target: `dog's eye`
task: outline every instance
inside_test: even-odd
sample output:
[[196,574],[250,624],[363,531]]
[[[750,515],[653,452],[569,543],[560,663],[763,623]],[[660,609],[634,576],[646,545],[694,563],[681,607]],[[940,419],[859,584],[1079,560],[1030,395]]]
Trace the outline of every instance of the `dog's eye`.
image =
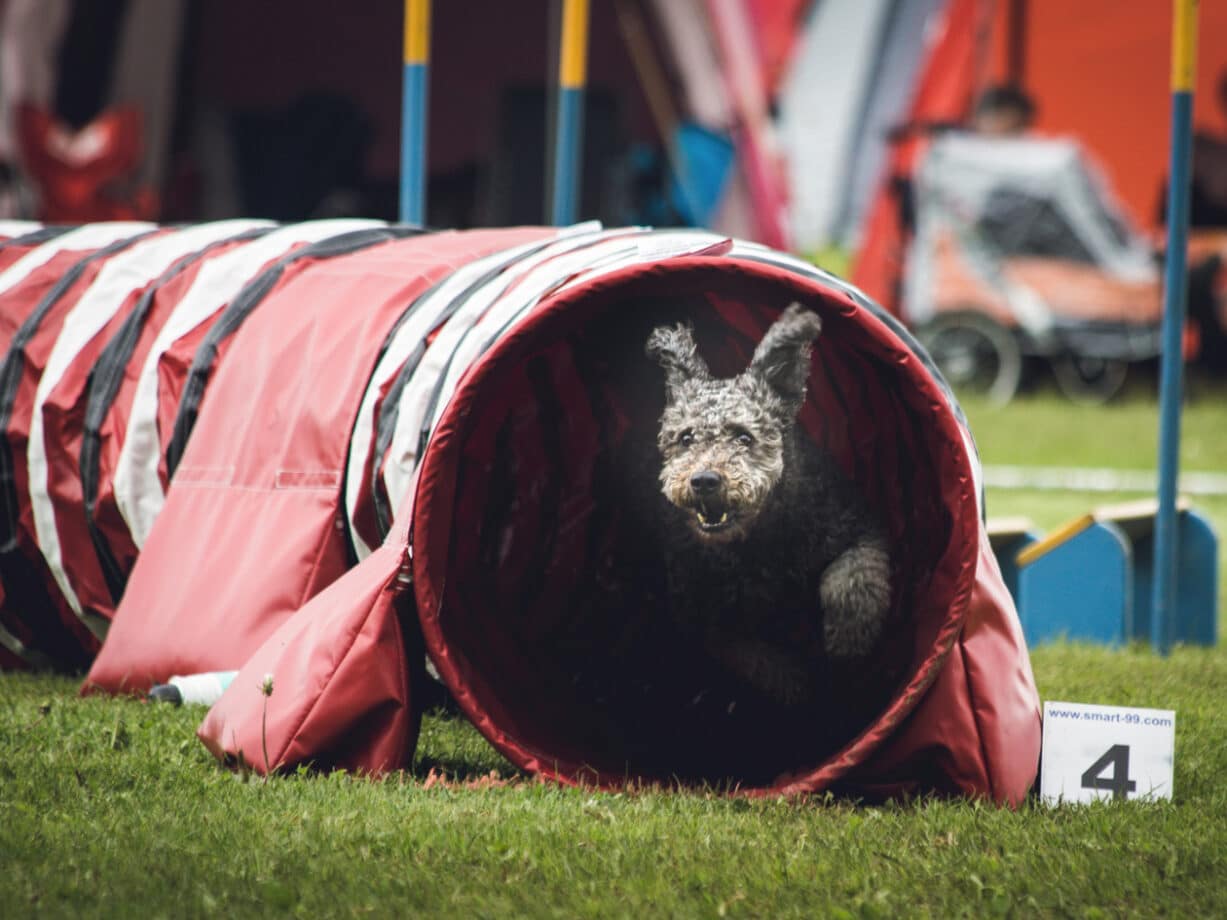
[[751,446],[754,442],[753,437],[747,432],[740,432],[735,437],[735,442],[742,446]]
[[688,430],[682,433],[678,439],[681,446],[688,447],[694,443],[694,434]]

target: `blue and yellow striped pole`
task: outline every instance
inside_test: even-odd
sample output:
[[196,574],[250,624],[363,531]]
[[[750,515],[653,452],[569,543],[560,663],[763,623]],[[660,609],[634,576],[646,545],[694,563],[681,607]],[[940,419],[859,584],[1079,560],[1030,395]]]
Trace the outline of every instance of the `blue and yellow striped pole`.
[[1198,0],[1173,0],[1172,105],[1161,366],[1159,469],[1159,507],[1155,533],[1151,637],[1154,648],[1166,656],[1172,644],[1176,612],[1177,537],[1176,502],[1179,456],[1183,361],[1182,343],[1187,291],[1187,236],[1189,212],[1193,87],[1195,82]]
[[555,226],[574,223],[578,208],[584,89],[586,80],[589,10],[588,0],[563,0],[560,40],[557,105],[554,132],[550,219]]
[[402,223],[420,225],[424,224],[426,197],[425,172],[427,125],[430,22],[430,0],[405,0],[404,9],[402,119],[399,218]]

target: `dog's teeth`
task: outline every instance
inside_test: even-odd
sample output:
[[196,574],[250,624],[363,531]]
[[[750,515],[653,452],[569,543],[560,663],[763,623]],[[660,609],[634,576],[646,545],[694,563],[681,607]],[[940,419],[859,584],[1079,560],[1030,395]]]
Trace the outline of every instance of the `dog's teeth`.
[[718,523],[722,525],[726,523],[728,519],[728,513],[724,512],[721,517],[720,521]]
[[706,525],[709,523],[707,519],[702,512],[698,512],[697,515],[698,520],[702,525]]

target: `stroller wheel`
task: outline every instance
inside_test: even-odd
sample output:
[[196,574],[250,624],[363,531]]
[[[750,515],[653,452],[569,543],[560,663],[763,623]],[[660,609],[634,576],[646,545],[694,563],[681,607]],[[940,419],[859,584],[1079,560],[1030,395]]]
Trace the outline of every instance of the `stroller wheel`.
[[1067,398],[1076,403],[1095,405],[1107,402],[1121,390],[1127,374],[1128,362],[1123,360],[1066,354],[1052,359],[1052,366],[1058,385]]
[[961,310],[942,314],[916,331],[917,337],[929,352],[947,382],[959,393],[981,396],[996,405],[1004,405],[1013,398],[1020,384],[1023,365],[1020,346],[1014,333],[984,313],[968,310]]

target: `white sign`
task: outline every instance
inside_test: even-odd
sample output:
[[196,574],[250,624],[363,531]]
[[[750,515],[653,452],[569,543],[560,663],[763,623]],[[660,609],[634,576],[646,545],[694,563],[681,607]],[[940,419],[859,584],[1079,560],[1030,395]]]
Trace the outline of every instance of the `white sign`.
[[1061,802],[1088,802],[1100,799],[1132,800],[1137,799],[1171,799],[1173,787],[1175,711],[1049,701],[1044,706],[1041,783],[1041,800],[1052,805]]

